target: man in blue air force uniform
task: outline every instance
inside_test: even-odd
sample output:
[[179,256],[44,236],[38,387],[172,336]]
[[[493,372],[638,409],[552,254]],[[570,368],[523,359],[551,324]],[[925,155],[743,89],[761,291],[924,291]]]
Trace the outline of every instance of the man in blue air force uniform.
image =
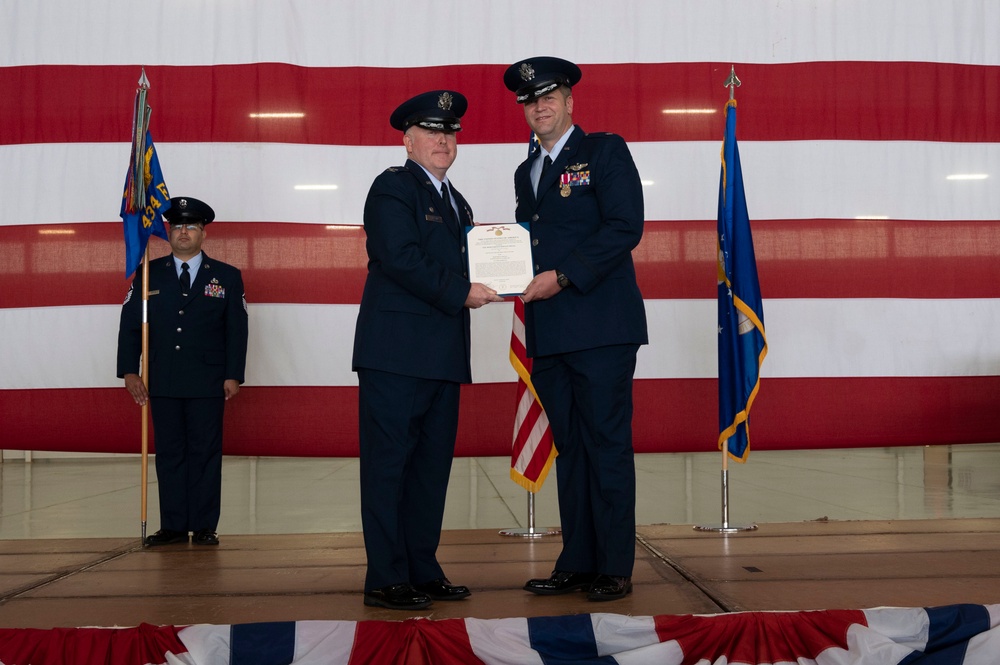
[[611,133],[588,134],[572,123],[573,99],[571,88],[582,78],[577,65],[558,58],[538,57],[516,62],[505,71],[504,83],[514,94],[541,146],[515,171],[516,221],[530,224],[536,275],[524,291],[527,353],[533,358],[532,381],[549,419],[558,453],[556,465],[563,548],[550,578],[528,580],[524,589],[545,596],[585,589],[590,600],[615,600],[631,592],[635,542],[635,477],[631,422],[633,413],[632,384],[638,347],[648,341],[643,300],[637,284],[631,252],[641,240],[644,215],[640,178],[624,139]]
[[207,256],[201,249],[206,226],[214,220],[214,210],[204,202],[188,197],[174,197],[165,216],[169,224],[171,255],[151,261],[149,269],[149,392],[139,376],[141,350],[142,296],[141,272],[134,279],[121,312],[118,345],[117,374],[138,405],[150,401],[153,422],[161,529],[145,539],[146,547],[186,542],[191,531],[194,545],[218,545],[217,527],[220,515],[224,402],[236,396],[244,379],[248,337],[248,318],[241,270]]
[[368,271],[356,326],[353,367],[358,372],[361,505],[367,560],[364,600],[365,605],[407,610],[425,608],[434,600],[457,600],[471,595],[467,587],[450,584],[436,558],[458,423],[460,383],[471,383],[469,310],[503,299],[490,287],[468,281],[464,228],[473,224],[472,210],[446,177],[457,154],[456,133],[468,105],[464,95],[442,89],[418,95],[400,105],[390,116],[390,126],[401,131],[408,158],[404,166],[388,168],[373,181],[364,209]]

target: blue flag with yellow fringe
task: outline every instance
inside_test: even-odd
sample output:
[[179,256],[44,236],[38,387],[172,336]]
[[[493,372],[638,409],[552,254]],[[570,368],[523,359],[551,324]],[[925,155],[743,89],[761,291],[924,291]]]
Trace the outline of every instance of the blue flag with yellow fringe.
[[[143,257],[150,236],[154,235],[169,240],[161,214],[170,208],[169,194],[165,184],[150,132],[147,129],[140,162],[136,162],[134,154],[130,160],[130,166],[126,177],[120,215],[123,221],[126,256],[125,277],[127,278],[135,272]],[[136,177],[143,177],[141,186],[145,194],[145,202],[137,201],[135,194],[137,190],[135,183]],[[134,167],[135,163],[141,164],[139,170]]]
[[744,462],[749,454],[749,414],[760,385],[760,367],[767,353],[767,346],[761,297],[736,137],[736,101],[731,99],[726,105],[726,127],[723,145],[718,210],[718,372],[720,431],[717,444],[721,451],[725,445],[731,458]]

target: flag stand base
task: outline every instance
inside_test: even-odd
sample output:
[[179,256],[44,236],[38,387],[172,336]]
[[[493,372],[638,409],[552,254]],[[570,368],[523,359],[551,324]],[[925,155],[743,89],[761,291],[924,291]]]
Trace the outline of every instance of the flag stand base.
[[534,538],[557,535],[561,534],[561,529],[550,527],[536,529],[535,524],[535,517],[534,492],[528,491],[528,528],[518,528],[504,529],[497,532],[502,536],[518,536],[528,538]]
[[518,528],[516,529],[504,529],[497,532],[502,536],[519,536],[527,538],[537,538],[547,536],[552,536],[561,534],[561,529],[557,528],[544,528],[540,530],[531,528]]
[[757,530],[758,526],[755,524],[744,525],[724,524],[718,525],[696,525],[692,528],[697,531],[709,531],[721,533],[732,533]]
[[696,525],[692,528],[697,531],[708,531],[720,533],[732,533],[757,530],[757,524],[742,525],[732,524],[729,521],[728,480],[728,469],[724,466],[722,473],[722,519],[721,524],[700,525]]

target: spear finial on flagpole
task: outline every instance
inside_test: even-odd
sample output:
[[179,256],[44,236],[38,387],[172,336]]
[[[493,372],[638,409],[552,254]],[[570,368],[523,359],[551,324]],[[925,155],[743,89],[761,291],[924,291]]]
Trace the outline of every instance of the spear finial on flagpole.
[[144,160],[146,149],[146,134],[148,129],[151,110],[147,102],[147,94],[150,88],[150,84],[143,67],[136,91],[136,95],[134,104],[131,166],[132,174],[127,194],[127,210],[131,213],[146,207],[146,185],[144,181],[145,165]]
[[731,71],[729,76],[723,86],[729,88],[730,96],[730,100],[734,100],[735,94],[735,87],[739,87],[742,83],[735,73],[735,67],[731,65]]

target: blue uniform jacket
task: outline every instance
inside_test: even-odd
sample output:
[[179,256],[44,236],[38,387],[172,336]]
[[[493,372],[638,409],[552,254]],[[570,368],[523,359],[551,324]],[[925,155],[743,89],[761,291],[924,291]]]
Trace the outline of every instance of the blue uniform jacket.
[[[172,255],[152,260],[149,269],[149,394],[154,397],[189,398],[224,397],[223,382],[229,378],[244,382],[248,337],[248,321],[242,277],[239,269],[203,254],[203,261],[187,299],[182,297]],[[117,372],[119,379],[127,373],[139,373],[141,351],[142,271],[136,274],[122,309],[119,330]]]
[[470,313],[464,305],[470,289],[465,250],[465,227],[473,224],[471,207],[455,189],[450,189],[460,211],[461,222],[455,222],[453,212],[442,211],[443,201],[422,168],[409,159],[404,167],[390,167],[374,180],[365,203],[364,225],[367,236],[368,271],[355,332],[353,369],[367,368],[415,377],[466,383],[471,382]]
[[631,252],[641,240],[644,220],[643,198],[639,175],[624,139],[611,133],[587,134],[577,125],[539,184],[537,200],[532,188],[529,171],[535,155],[531,156],[515,171],[516,221],[530,223],[536,274],[554,269],[562,271],[573,284],[550,299],[528,303],[525,310],[527,351],[531,358],[620,344],[644,344],[648,342],[643,300],[637,284]]

